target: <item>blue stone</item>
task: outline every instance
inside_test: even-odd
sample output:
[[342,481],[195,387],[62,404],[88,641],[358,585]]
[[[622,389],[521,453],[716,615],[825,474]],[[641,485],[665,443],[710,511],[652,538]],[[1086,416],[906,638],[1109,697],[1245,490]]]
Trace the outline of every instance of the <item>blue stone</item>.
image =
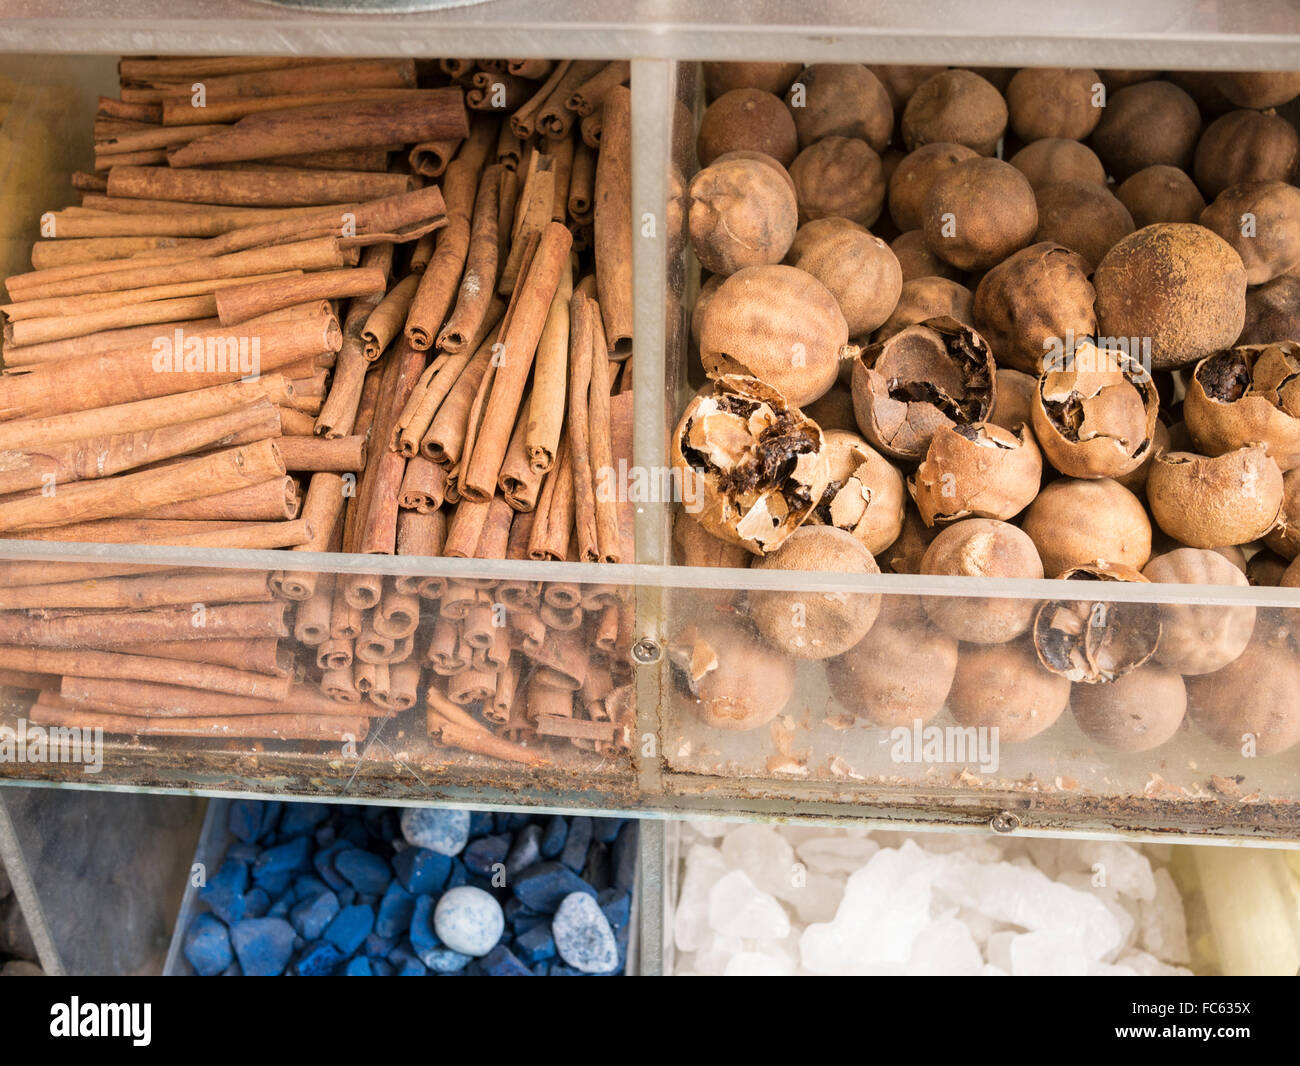
[[566,964],[585,973],[603,973],[618,967],[619,955],[614,933],[595,898],[585,893],[574,893],[564,898],[557,910],[551,926],[558,953]]
[[509,831],[509,821],[510,817],[509,812],[499,811],[493,813],[493,827],[492,832],[497,833],[505,833]]
[[329,810],[327,804],[307,802],[294,802],[288,804],[282,813],[278,829],[281,837],[286,839],[298,835],[312,832],[316,826],[328,817]]
[[595,840],[605,843],[612,843],[627,820],[623,818],[605,817],[592,817],[593,836]]
[[392,966],[383,959],[371,959],[371,964],[373,976],[380,977],[389,977],[395,975]]
[[342,823],[339,830],[339,838],[355,847],[365,849],[370,841],[370,835],[367,830],[364,821],[355,814]]
[[568,832],[568,824],[564,816],[554,815],[547,821],[540,846],[541,854],[544,859],[554,859],[559,857],[564,847]]
[[571,818],[567,837],[559,861],[576,873],[582,870],[585,865],[593,834],[592,819],[588,817],[576,816]]
[[224,971],[222,972],[221,976],[226,977],[240,977],[244,975],[237,961],[235,961]]
[[343,908],[333,919],[325,930],[324,938],[335,945],[346,955],[351,955],[358,949],[372,931],[374,922],[374,913],[369,907],[362,905],[354,905]]
[[293,885],[293,890],[296,897],[302,900],[331,891],[329,887],[325,882],[310,874],[305,874],[296,878]]
[[586,893],[594,898],[596,890],[580,878],[567,866],[557,862],[543,861],[522,872],[513,885],[513,889],[517,898],[534,912],[548,914],[554,912],[564,898],[575,893]]
[[333,825],[327,824],[318,828],[313,835],[318,847],[325,847],[332,843],[337,837],[337,833],[336,829]]
[[447,890],[464,885],[469,881],[469,873],[463,862],[457,857],[452,859],[451,867],[446,885]]
[[295,905],[295,899],[291,892],[286,892],[281,895],[271,906],[267,912],[267,916],[272,917],[285,918],[289,918],[292,910]]
[[631,897],[630,892],[616,888],[610,888],[600,892],[597,897],[597,901],[604,915],[614,929],[620,929],[628,923],[630,916]]
[[199,976],[215,976],[230,966],[234,958],[227,927],[212,914],[204,913],[197,916],[191,924],[184,941],[183,950],[185,957]]
[[262,805],[262,816],[260,828],[259,839],[269,843],[274,838],[277,823],[283,805],[282,801],[265,801]]
[[506,820],[505,822],[504,831],[512,833],[526,826],[532,822],[534,816],[528,813],[518,812],[510,812],[505,815]]
[[505,834],[487,836],[474,840],[465,848],[462,857],[466,868],[473,873],[484,876],[491,875],[493,865],[504,862],[509,851],[512,839]]
[[289,888],[295,876],[292,871],[283,871],[277,873],[255,876],[256,883],[270,896],[274,897],[280,895]]
[[613,887],[629,891],[633,889],[636,880],[638,855],[638,823],[634,820],[628,820],[619,832],[611,851],[611,880]]
[[223,862],[216,875],[209,879],[206,885],[199,890],[199,898],[220,918],[230,926],[241,920],[245,914],[244,894],[249,884],[249,873],[247,865],[236,860],[228,860]]
[[290,921],[300,936],[309,941],[318,940],[341,909],[338,900],[332,892],[327,891],[318,895],[312,896],[297,904],[290,913]]
[[384,937],[372,932],[366,939],[362,947],[363,954],[373,958],[386,958],[397,945],[397,937]]
[[520,872],[536,863],[542,858],[540,845],[543,829],[540,825],[532,824],[522,828],[515,833],[508,853],[505,858],[505,870],[507,879],[512,879]]
[[500,945],[474,963],[475,972],[483,976],[533,976],[530,970],[505,946]]
[[525,908],[514,917],[510,924],[513,935],[518,937],[539,925],[549,927],[550,915],[536,914]]
[[540,923],[523,934],[517,936],[514,945],[514,950],[520,960],[527,964],[532,964],[555,957],[557,950],[553,936],[548,926]]
[[253,865],[252,872],[254,881],[260,884],[276,879],[279,875],[305,872],[310,869],[311,849],[311,841],[306,836],[299,836],[284,844],[265,849]]
[[450,856],[459,854],[465,847],[469,837],[470,812],[465,810],[430,808],[407,808],[402,811],[400,823],[403,837],[410,844]]
[[598,891],[610,887],[611,879],[611,865],[608,845],[599,841],[594,841],[588,853],[587,862],[580,874],[585,881]]
[[288,922],[278,918],[262,918],[240,920],[231,928],[231,941],[242,971],[247,976],[279,976],[288,964],[293,952],[294,930]]
[[397,973],[398,977],[413,976],[427,976],[427,970],[418,959],[412,957],[402,964]]
[[470,818],[469,837],[474,838],[494,832],[494,816],[492,811],[470,811]]
[[334,868],[358,893],[378,895],[384,892],[392,878],[392,871],[388,862],[380,856],[351,847],[336,854],[333,861]]
[[231,834],[244,843],[253,843],[260,834],[262,822],[262,805],[260,801],[239,800],[231,802],[228,811],[228,828]]
[[471,956],[465,955],[444,947],[432,949],[420,956],[422,962],[431,971],[438,974],[449,974],[458,972],[464,969],[472,960]]
[[394,881],[386,891],[380,903],[374,930],[382,936],[399,936],[405,933],[410,926],[415,906],[415,897]]
[[394,856],[392,863],[398,879],[404,888],[415,896],[437,892],[446,885],[452,866],[453,859],[421,847],[406,847]]
[[346,954],[331,942],[322,940],[310,945],[299,958],[296,964],[297,973],[302,976],[329,976],[337,965],[346,958]]
[[225,856],[226,861],[232,859],[252,865],[262,853],[262,847],[255,843],[241,843],[233,845],[227,849]]
[[341,906],[345,907],[353,905],[355,903],[360,902],[356,890],[344,881],[343,887],[336,891],[336,895],[338,898]]
[[245,918],[258,918],[266,916],[271,906],[270,898],[265,890],[261,887],[254,887],[245,894]]
[[344,976],[373,976],[371,961],[364,956],[357,956],[350,960],[344,970]]
[[504,919],[501,906],[493,896],[483,890],[469,886],[463,886],[444,893],[435,906],[434,923],[436,935],[443,944],[461,953],[474,956],[485,956],[500,939],[504,930]]
[[530,968],[530,972],[535,976],[548,976],[549,965],[549,961],[543,961],[535,964]]
[[433,921],[436,902],[432,896],[423,895],[416,898],[409,930],[409,934],[413,949],[422,959],[426,952],[442,946],[435,932]]
[[547,976],[556,977],[579,977],[590,976],[578,970],[571,967],[559,960],[553,960],[549,965],[547,972]]
[[317,851],[312,858],[312,865],[319,876],[331,889],[338,891],[348,886],[347,881],[335,870],[333,862],[334,856],[340,851],[349,848],[349,842],[343,839],[338,839],[327,846]]

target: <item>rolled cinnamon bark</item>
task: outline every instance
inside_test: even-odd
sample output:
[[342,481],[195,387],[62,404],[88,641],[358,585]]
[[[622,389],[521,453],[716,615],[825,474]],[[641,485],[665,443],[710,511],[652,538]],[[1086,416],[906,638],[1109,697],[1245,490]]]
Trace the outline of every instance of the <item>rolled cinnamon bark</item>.
[[0,643],[54,648],[109,647],[120,645],[188,641],[273,639],[287,635],[284,603],[207,604],[200,615],[189,606],[125,612],[81,613],[48,618],[19,613],[0,613]]
[[358,472],[364,469],[366,454],[366,439],[363,435],[328,439],[299,437],[283,438],[277,442],[287,470],[295,472]]
[[308,598],[298,602],[294,617],[293,636],[299,643],[312,647],[323,645],[330,637],[330,623],[335,583],[335,574],[320,574]]
[[169,154],[171,167],[189,167],[329,150],[341,150],[399,143],[403,144],[468,137],[469,131],[464,96],[459,88],[427,90],[393,99],[340,101],[248,115],[238,120],[233,127],[193,140]]
[[141,266],[129,262],[125,268],[29,284],[23,287],[21,301],[60,298],[147,288],[153,286],[252,277],[295,270],[318,271],[353,265],[358,254],[353,250],[342,248],[337,238],[322,237],[268,248],[251,249],[218,256],[178,259]]
[[[107,608],[136,609],[177,605],[269,602],[272,598],[266,573],[253,571],[208,572],[204,571],[169,571],[136,577],[122,577],[109,581],[87,581],[75,580],[64,583],[21,585],[0,584],[0,610],[43,608]],[[17,566],[27,565],[9,563],[0,572],[7,575]],[[45,570],[55,576],[54,568],[45,563]]]
[[[398,493],[406,462],[400,454],[382,446],[375,449],[359,489],[359,502],[364,506],[364,517],[358,528],[357,550],[364,554],[392,554],[395,549],[396,526],[398,509]],[[376,415],[375,438],[381,442],[391,440],[398,416],[410,395],[423,369],[423,354],[408,343],[399,343],[393,353],[393,384],[386,394],[382,394]]]
[[[614,466],[610,480],[616,487],[618,483],[617,473],[618,469],[631,470],[633,462],[633,392],[627,391],[612,397],[610,401],[611,451],[611,460]],[[626,493],[615,493],[619,540],[618,558],[611,561],[628,563],[636,560],[635,545],[636,507]]]
[[563,226],[548,222],[534,257],[521,281],[517,300],[501,336],[502,349],[473,451],[469,457],[459,484],[461,493],[469,499],[487,500],[493,495],[542,330],[563,271],[567,269],[572,236]]
[[525,451],[530,468],[537,474],[545,474],[553,465],[565,417],[571,344],[570,325],[573,271],[571,266],[560,274],[560,282],[552,299],[537,349],[534,373],[533,395],[537,400],[528,406],[525,438]]
[[541,59],[512,59],[507,61],[507,71],[520,77],[536,81],[544,79],[551,71],[555,65],[553,61]]
[[58,649],[11,646],[0,646],[0,667],[83,677],[112,678],[136,682],[155,682],[202,690],[209,694],[245,696],[263,700],[281,700],[287,697],[290,687],[290,677],[273,677],[223,666],[89,649]]
[[[16,355],[22,346],[96,334],[105,330],[142,325],[156,325],[191,321],[216,315],[217,307],[215,296],[211,294],[193,296],[128,305],[102,310],[15,322],[6,325],[6,356]],[[6,359],[7,366],[31,366],[37,361]]]
[[387,280],[385,272],[376,268],[361,267],[318,272],[218,289],[214,295],[219,322],[227,326],[237,325],[273,311],[319,299],[336,299],[373,294],[383,295]]
[[[501,123],[495,153],[495,161],[510,172],[517,171],[523,154],[520,139],[513,132],[509,123]],[[510,217],[513,218],[513,212]]]
[[490,698],[497,688],[497,678],[495,673],[476,669],[472,666],[451,676],[447,682],[447,696],[452,702],[462,706],[468,706]]
[[442,191],[446,206],[447,225],[439,234],[433,257],[422,275],[406,319],[405,334],[409,343],[421,352],[431,347],[451,306],[465,265],[470,240],[471,220],[480,171],[471,161],[457,157],[448,167],[443,180]]
[[538,506],[530,536],[529,556],[534,559],[564,560],[568,548],[574,521],[574,497],[572,451],[567,444],[567,439],[562,439],[560,461],[547,477]]
[[165,467],[109,479],[69,484],[50,494],[23,495],[0,501],[0,530],[49,528],[73,521],[85,521],[147,511],[158,506],[253,485],[284,474],[283,463],[273,442],[267,439],[257,443],[221,451]]
[[633,321],[632,282],[631,130],[629,89],[616,85],[607,94],[603,102],[601,145],[596,167],[594,216],[596,280],[606,339],[612,358],[623,359],[631,353]]
[[[414,510],[425,514],[438,510],[444,501],[447,476],[447,469],[422,456],[412,456],[407,462],[399,490],[399,507]],[[398,554],[404,554],[399,546]]]
[[550,765],[550,760],[540,752],[505,740],[485,731],[479,732],[447,719],[430,707],[429,714],[430,734],[436,736],[446,745],[476,754],[537,767]]
[[87,438],[56,445],[47,445],[32,451],[0,451],[0,493],[11,493],[48,484],[56,486],[88,479],[103,478],[159,460],[183,455],[209,448],[246,444],[280,436],[279,410],[264,397],[243,407],[207,418],[153,429]]
[[[316,309],[301,317],[256,319],[235,328],[219,327],[195,331],[176,330],[159,345],[139,343],[114,352],[59,361],[57,373],[42,370],[0,375],[0,416],[3,420],[42,417],[106,407],[225,384],[260,373],[265,373],[325,351],[337,351],[341,344],[341,331],[333,315]],[[69,380],[78,382],[76,390],[66,387]]]
[[69,414],[0,423],[0,449],[18,449],[35,439],[46,446],[114,433],[125,426],[141,431],[222,415],[264,399],[274,402],[287,398],[286,382],[279,375],[269,374],[252,381],[220,385],[175,396],[95,409]]
[[[416,84],[414,60],[347,60],[340,62],[289,64],[277,69],[251,71],[204,78],[205,96],[214,99],[226,97],[265,97],[293,91],[331,91],[373,88],[403,88]],[[191,78],[176,82],[162,81],[157,88],[123,88],[122,99],[130,102],[155,102],[178,96],[191,99]]]
[[448,524],[446,540],[443,549],[444,556],[456,558],[471,558],[475,556],[475,552],[490,509],[490,501],[480,501],[462,500],[457,506]]
[[409,175],[323,170],[290,170],[286,171],[177,169],[157,166],[147,167],[117,166],[109,172],[107,188],[109,196],[168,200],[215,205],[276,207],[301,207],[372,200],[408,192],[415,187]]
[[599,110],[609,90],[616,86],[626,84],[630,78],[630,63],[626,61],[614,61],[607,64],[581,84],[571,93],[566,102],[567,108],[583,118]]
[[[321,205],[284,208],[247,208],[131,198],[115,198],[104,203],[111,203],[113,210],[77,214],[71,209],[47,213],[46,218],[59,238],[98,238],[102,239],[145,236],[164,236],[174,239],[212,238],[232,231],[266,222],[303,217],[319,213]],[[334,206],[342,213],[355,205],[339,204]],[[15,299],[14,277],[6,282]],[[66,270],[71,268],[51,266],[50,270]]]
[[420,603],[417,595],[398,590],[390,581],[385,587],[380,603],[375,609],[372,621],[375,631],[383,636],[396,639],[411,635],[415,632],[420,622]]
[[512,294],[525,262],[525,255],[531,246],[530,238],[539,238],[545,226],[551,219],[555,185],[555,159],[551,155],[535,152],[530,159],[517,207],[517,216],[511,232],[511,246],[503,266],[497,288],[502,295]]
[[401,332],[409,312],[410,306],[420,283],[420,274],[410,274],[390,290],[375,307],[366,320],[361,334],[364,344],[363,349],[366,360],[372,362],[378,358]]
[[598,150],[601,146],[602,117],[603,109],[581,119],[580,128],[581,137],[586,144],[593,149]]
[[[351,668],[355,662],[352,640],[325,639],[319,645],[317,652],[317,666],[324,672],[347,670],[351,681]],[[322,679],[321,690],[332,699],[338,699],[329,690]]]
[[342,575],[337,575],[335,583],[335,588],[330,620],[330,638],[353,641],[361,634],[363,626],[363,616],[362,611],[348,603],[345,594],[346,583]]
[[426,653],[426,657],[435,673],[441,676],[451,676],[469,667],[469,659],[467,650],[462,649],[457,626],[449,620],[440,618],[434,622],[429,646]]
[[455,309],[438,336],[438,348],[452,354],[462,353],[471,347],[487,314],[495,290],[498,271],[498,220],[500,185],[503,169],[495,164],[485,169],[476,197],[464,273],[461,280]]
[[30,711],[31,720],[41,725],[102,730],[107,733],[140,736],[201,737],[218,739],[247,738],[322,741],[358,741],[364,739],[369,729],[369,721],[366,717],[312,716],[292,713],[209,718],[189,717],[139,717],[83,710],[64,710],[39,701]]
[[521,404],[520,416],[503,460],[498,482],[503,498],[512,509],[519,512],[530,512],[535,508],[545,475],[533,469],[527,458],[526,435],[532,416],[533,399],[531,393]]
[[313,416],[309,413],[300,411],[294,408],[281,408],[282,433],[287,436],[311,436],[314,432],[315,425]]
[[118,74],[123,81],[144,80],[146,84],[157,84],[159,80],[173,80],[182,83],[204,76],[215,76],[318,65],[331,62],[350,62],[345,59],[279,56],[239,56],[187,57],[170,58],[123,58],[118,61]]
[[590,440],[590,469],[596,490],[594,500],[598,547],[598,562],[617,563],[621,558],[620,534],[618,515],[619,504],[612,449],[611,424],[610,366],[599,310],[590,317],[593,355],[592,369],[587,408],[587,416]]
[[357,637],[354,647],[355,658],[358,662],[368,664],[387,663],[393,660],[396,647],[396,638],[391,638],[379,633],[373,628],[372,620],[368,619],[363,625],[361,634]]
[[566,105],[571,96],[591,78],[603,69],[606,64],[599,60],[581,60],[572,62],[562,78],[557,82],[549,96],[537,113],[535,130],[550,139],[557,140],[567,136],[574,120],[574,112]]
[[[397,554],[403,556],[437,557],[442,555],[442,546],[445,539],[445,515],[439,511],[423,512],[404,510],[398,515]],[[437,598],[441,588],[428,590],[436,595],[429,596],[424,590],[425,578],[418,575],[398,575],[395,579],[395,587],[404,592],[413,592],[425,598]]]
[[182,126],[144,126],[106,138],[96,138],[96,151],[108,154],[165,148],[185,144],[197,138],[217,133],[228,129],[227,125],[207,123]]
[[357,424],[365,399],[365,392],[369,386],[371,408],[381,375],[377,373],[367,376],[369,364],[364,355],[364,341],[359,333],[371,309],[365,300],[354,300],[349,310],[329,392],[313,427],[316,434],[328,439],[341,438],[370,427]]
[[[234,489],[155,506],[138,513],[136,517],[157,519],[208,520],[212,519],[263,522],[269,522],[297,518],[302,504],[293,478],[282,475]],[[205,486],[190,491],[209,491]]]
[[441,177],[450,161],[454,156],[461,143],[461,138],[453,138],[420,142],[411,147],[408,158],[411,170],[421,176],[433,178]]
[[321,690],[328,698],[341,704],[354,705],[361,702],[361,694],[356,688],[353,675],[351,658],[345,667],[327,669],[323,671],[320,684]]
[[159,658],[222,666],[272,676],[290,676],[293,657],[286,651],[280,649],[276,640],[212,639],[203,641],[150,642],[143,644],[115,644],[110,646],[110,650],[130,655],[147,655]]
[[407,662],[391,665],[389,671],[390,679],[388,705],[395,713],[409,709],[417,704],[419,697],[419,683],[421,672],[418,664]]
[[578,561],[597,562],[600,554],[598,543],[595,486],[590,435],[592,431],[589,414],[591,394],[595,387],[593,375],[593,304],[581,290],[571,297],[572,318],[569,391],[568,396],[568,434],[572,472],[574,503],[574,533],[576,537]]
[[160,236],[141,237],[90,238],[48,241],[38,241],[33,244],[30,260],[34,271],[57,267],[104,262],[161,250],[171,250],[194,244],[197,239]]
[[474,554],[474,558],[487,559],[505,559],[515,511],[501,495],[493,497],[488,506],[488,510]]
[[[325,90],[317,92],[288,92],[265,97],[249,96],[209,98],[199,115],[207,122],[230,124],[248,115],[310,106],[352,102],[359,100],[394,100],[409,96],[419,91],[413,88],[390,87],[386,88],[358,88],[350,90]],[[194,122],[197,113],[189,98],[169,98],[156,105],[159,118],[163,126],[188,125]]]
[[560,61],[555,64],[546,80],[529,100],[511,115],[509,122],[514,135],[523,141],[530,139],[536,130],[538,115],[556,87],[565,76],[572,65],[572,61]]
[[481,70],[470,76],[470,87],[465,95],[466,106],[475,111],[513,112],[530,98],[535,88],[531,81],[506,73]]
[[[397,422],[395,446],[402,455],[412,457],[421,452],[423,439],[430,429],[436,414],[441,412],[445,401],[452,406],[446,419],[454,419],[459,411],[462,432],[470,404],[491,358],[496,329],[504,310],[500,301],[494,298],[491,302],[473,344],[457,355],[440,356],[429,365],[421,376]],[[443,461],[426,451],[427,458]]]
[[162,112],[158,104],[138,103],[127,103],[115,98],[99,96],[96,114],[124,120],[145,122],[153,124],[160,121]]

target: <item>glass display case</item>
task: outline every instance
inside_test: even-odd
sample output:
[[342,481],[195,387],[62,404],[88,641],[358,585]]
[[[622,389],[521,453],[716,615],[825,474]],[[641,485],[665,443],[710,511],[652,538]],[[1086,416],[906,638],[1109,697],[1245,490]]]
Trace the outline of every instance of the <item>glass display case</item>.
[[[0,541],[0,721],[4,783],[417,805],[438,804],[1008,832],[1293,843],[1300,837],[1300,593],[1280,576],[1295,551],[1277,524],[1226,537],[1143,577],[1150,560],[1187,544],[1150,517],[1138,491],[1072,503],[1030,538],[1020,530],[1039,482],[1017,510],[946,507],[938,457],[929,491],[923,466],[935,427],[911,446],[878,429],[868,450],[894,471],[900,515],[918,516],[869,548],[856,501],[836,499],[867,456],[836,477],[797,456],[821,457],[830,431],[866,435],[873,373],[896,405],[898,373],[878,375],[884,320],[857,326],[818,387],[816,298],[796,299],[797,322],[770,315],[756,340],[781,359],[761,373],[727,341],[701,344],[702,305],[744,264],[701,255],[696,209],[721,203],[695,180],[735,139],[697,150],[728,61],[793,69],[768,95],[779,105],[808,64],[855,64],[883,87],[900,63],[969,70],[997,96],[1005,116],[983,158],[1004,163],[1034,138],[1007,127],[1004,98],[1016,69],[1083,64],[1111,97],[1150,80],[1192,101],[1194,139],[1226,111],[1272,108],[1223,102],[1212,72],[1283,71],[1295,65],[1300,30],[1286,4],[1112,3],[1060,12],[1012,2],[955,11],[947,4],[710,5],[644,4],[613,14],[590,3],[537,6],[516,0],[379,17],[236,2],[216,17],[201,4],[129,3],[101,11],[28,0],[0,21],[6,59],[3,264],[30,299],[79,301],[75,311],[105,313],[75,281],[100,252],[50,259],[52,246],[115,232],[146,265],[143,285],[172,285],[158,240],[213,241],[240,228],[228,219],[169,234],[101,223],[125,201],[168,200],[118,182],[141,170],[254,174],[259,156],[191,154],[199,168],[165,165],[212,129],[151,141],[128,161],[112,139],[193,124],[149,109],[182,94],[167,56],[231,77],[203,57],[240,57],[246,73],[361,57],[352,93],[471,86],[477,62],[443,56],[512,56],[480,68],[518,107],[568,61],[621,87],[612,148],[601,156],[568,115],[559,152],[615,197],[621,223],[613,237],[589,205],[554,219],[592,272],[609,353],[602,410],[611,482],[594,513],[618,548],[545,545],[480,515],[472,547],[438,555],[411,529],[410,551],[304,533],[314,473],[365,481],[400,429],[380,419],[359,453],[325,471],[259,454],[254,426],[242,462],[266,463],[251,526],[230,540],[231,514],[183,505],[217,493],[205,479],[240,478],[215,459],[166,480],[172,496],[135,509],[94,496],[93,527],[50,540],[37,481],[3,481],[22,500]],[[268,395],[282,419],[275,439],[309,438],[348,341],[347,291],[301,289],[320,311],[281,328],[297,392]],[[923,421],[927,381],[966,359],[961,427],[995,425],[1000,344],[928,314],[899,325],[930,353],[907,398]],[[5,376],[46,384],[17,390],[11,411],[44,433],[3,445],[24,452],[66,444],[79,381],[56,381],[29,349],[86,334],[29,334],[17,344],[10,329]],[[922,562],[937,534],[983,520],[1032,540],[1038,571]],[[899,130],[908,91],[896,87],[874,163],[875,216],[860,223],[892,244],[916,227],[898,222],[890,182],[908,149],[947,137]],[[1201,371],[1179,363],[1177,383],[1158,363],[1145,384],[1126,373],[1116,386],[1168,435]],[[1070,521],[1094,535],[1133,499],[1147,528],[1145,546],[1098,569],[1092,547],[1068,551]],[[824,136],[793,128],[788,165],[799,225],[853,211],[842,204],[809,209],[814,163],[792,160]],[[268,226],[332,206],[376,198],[328,181],[305,200],[258,200]],[[94,381],[111,404],[154,404],[139,431],[167,427],[167,391],[130,392],[105,362]],[[537,196],[524,137],[488,153],[516,194]],[[660,907],[664,849],[652,820],[642,838],[641,906]],[[1004,257],[958,266],[919,244],[911,251],[973,295]],[[390,348],[391,390],[427,388],[425,354]],[[1274,516],[1296,505],[1282,463],[1266,469],[1251,456],[1245,481],[1279,497]],[[421,215],[431,256],[459,203],[441,169],[427,178],[448,210]],[[761,457],[780,492],[731,477],[729,447]],[[1092,483],[1071,473],[1070,433],[1035,468],[1047,483]],[[1249,377],[1260,360],[1294,370],[1295,353],[1279,338],[1227,368]],[[195,301],[186,323],[228,309],[211,283],[165,299]],[[362,273],[374,260],[284,263],[289,270]],[[498,186],[501,267],[527,212],[506,216]],[[593,243],[622,271],[618,296],[590,264]],[[641,927],[640,959],[661,958],[663,926]],[[212,457],[192,441],[150,470]],[[741,201],[789,172],[756,178],[740,165]],[[514,266],[526,281],[542,253],[540,237]],[[207,195],[191,200],[239,212],[252,203]],[[257,111],[238,106],[216,115],[218,130]],[[762,493],[768,530],[743,525]],[[287,150],[268,164],[282,175],[303,163]],[[779,307],[786,297],[773,282],[754,302]],[[420,241],[398,242],[398,279]],[[1295,133],[1294,101],[1271,114]],[[950,432],[955,451],[991,440]],[[1064,425],[1047,398],[1043,434]],[[793,531],[806,549],[775,558]],[[1203,504],[1193,492],[1178,513],[1194,517]],[[1148,424],[1142,450],[1160,451]],[[616,178],[595,170],[617,156]],[[500,550],[476,547],[496,530]]]

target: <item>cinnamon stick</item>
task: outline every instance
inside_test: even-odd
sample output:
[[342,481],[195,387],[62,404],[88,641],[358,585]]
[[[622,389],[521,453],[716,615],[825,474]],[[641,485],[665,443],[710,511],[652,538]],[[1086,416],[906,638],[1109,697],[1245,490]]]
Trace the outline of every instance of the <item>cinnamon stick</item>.
[[595,177],[594,225],[596,280],[606,339],[612,358],[622,359],[631,353],[633,318],[632,283],[632,239],[630,90],[620,85],[611,88],[605,96],[602,111],[601,149],[598,156]]
[[214,205],[278,207],[298,207],[345,203],[377,199],[411,191],[415,187],[409,175],[323,170],[293,170],[276,172],[260,170],[201,170],[151,166],[116,166],[108,173],[107,192],[114,197],[159,199]]
[[374,268],[355,268],[327,271],[244,284],[237,287],[218,289],[215,294],[216,310],[222,325],[233,326],[273,311],[321,299],[336,299],[373,294],[383,295],[387,280],[385,272]]

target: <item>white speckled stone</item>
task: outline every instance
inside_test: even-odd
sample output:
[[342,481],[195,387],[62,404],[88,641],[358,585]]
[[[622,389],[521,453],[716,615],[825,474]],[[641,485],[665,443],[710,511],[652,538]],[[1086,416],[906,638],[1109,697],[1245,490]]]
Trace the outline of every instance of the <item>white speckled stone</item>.
[[500,939],[504,929],[504,916],[501,906],[495,898],[487,892],[474,886],[459,886],[444,893],[437,903],[434,913],[434,926],[436,934],[446,947],[464,955],[480,957],[490,952]]
[[568,965],[584,973],[605,973],[618,966],[618,952],[614,934],[596,899],[587,893],[575,892],[565,897],[557,910],[552,923],[552,931],[559,954]]

